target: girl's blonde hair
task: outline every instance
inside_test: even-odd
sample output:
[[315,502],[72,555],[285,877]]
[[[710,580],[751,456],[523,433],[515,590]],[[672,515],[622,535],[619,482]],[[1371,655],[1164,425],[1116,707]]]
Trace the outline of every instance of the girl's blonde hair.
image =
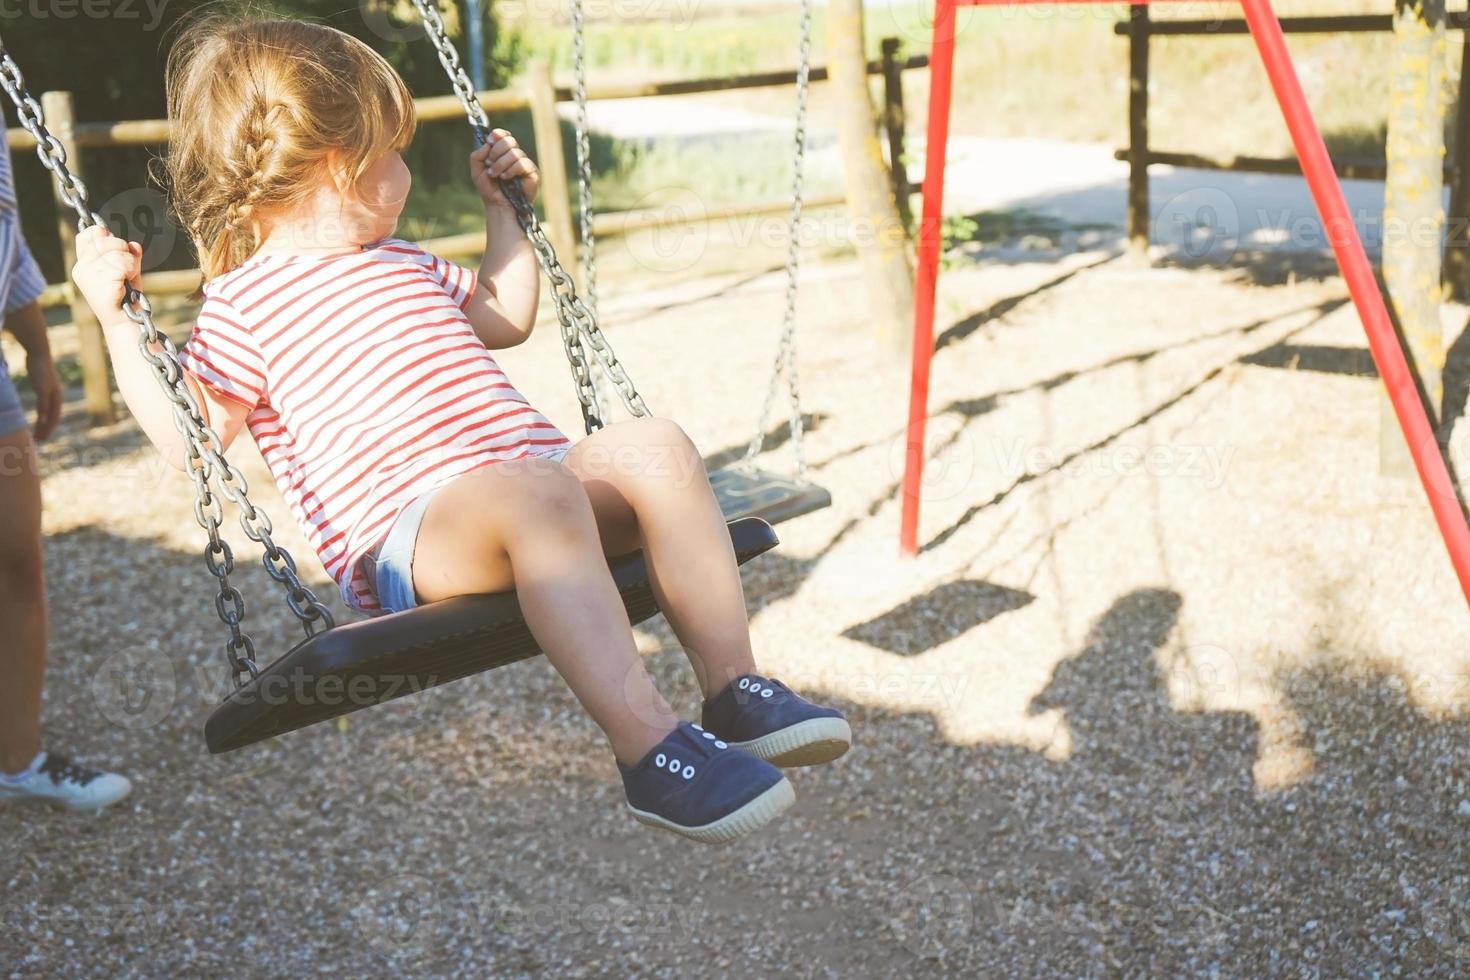
[[330,178],[355,183],[376,158],[409,144],[415,125],[414,105],[405,83],[388,62],[359,39],[325,26],[297,21],[213,17],[196,23],[185,31],[168,58],[167,89],[172,132],[166,166],[176,211],[197,248],[206,281],[236,267],[257,250],[265,222],[305,204]]

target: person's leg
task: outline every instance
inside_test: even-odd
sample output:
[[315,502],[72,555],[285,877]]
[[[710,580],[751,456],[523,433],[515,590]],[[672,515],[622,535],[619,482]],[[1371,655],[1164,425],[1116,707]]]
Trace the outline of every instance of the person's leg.
[[687,652],[706,699],[720,692],[735,678],[755,672],[743,586],[725,522],[698,451],[680,427],[669,420],[652,418],[621,422],[596,432],[575,445],[564,464],[580,477],[592,503],[607,554],[616,555],[644,548],[655,594],[669,622]]
[[26,768],[40,752],[40,712],[47,644],[47,618],[42,559],[40,479],[31,435],[25,429],[0,436],[0,625],[8,635],[0,648],[0,774],[15,774]]
[[432,496],[419,531],[413,559],[413,580],[418,599],[428,603],[453,596],[515,589],[528,625],[547,656],[609,740],[620,763],[632,766],[674,729],[678,720],[659,694],[641,664],[625,608],[609,572],[588,498],[575,474],[565,467],[543,459],[493,465],[458,478]]
[[[0,434],[0,627],[7,635],[0,647],[0,802],[40,800],[82,811],[97,811],[127,798],[132,784],[123,776],[87,768],[56,752],[41,753],[41,707],[48,639],[48,621],[44,587],[40,476],[33,441],[27,429]],[[4,385],[0,385],[0,419],[5,417],[3,403],[19,404],[4,397]]]

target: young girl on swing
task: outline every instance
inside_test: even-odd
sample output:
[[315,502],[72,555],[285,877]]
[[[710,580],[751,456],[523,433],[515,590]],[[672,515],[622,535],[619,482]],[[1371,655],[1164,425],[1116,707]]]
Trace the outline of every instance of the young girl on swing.
[[[331,28],[295,21],[211,19],[187,30],[170,57],[168,88],[172,133],[167,164],[177,210],[197,249],[205,278],[203,308],[181,359],[194,395],[226,445],[248,427],[290,508],[350,606],[389,613],[460,595],[515,589],[536,640],[610,742],[636,819],[704,842],[729,842],[764,825],[793,803],[795,792],[777,767],[829,762],[850,747],[849,727],[837,710],[816,706],[755,671],[740,577],[721,514],[694,446],[676,424],[659,418],[622,421],[573,444],[515,390],[490,352],[524,343],[532,331],[541,290],[537,262],[497,181],[515,178],[529,198],[537,192],[538,170],[509,133],[500,130],[470,157],[470,177],[485,205],[486,247],[477,274],[392,238],[411,180],[400,154],[415,132],[414,110],[407,87],[388,63],[363,43]],[[119,310],[126,284],[140,281],[141,248],[94,227],[81,236],[74,281],[104,326],[119,386],[137,422],[167,460],[182,466],[184,446],[166,399],[136,349],[136,329]],[[703,727],[679,721],[645,673],[605,558],[642,548],[658,600],[693,664],[704,694]]]

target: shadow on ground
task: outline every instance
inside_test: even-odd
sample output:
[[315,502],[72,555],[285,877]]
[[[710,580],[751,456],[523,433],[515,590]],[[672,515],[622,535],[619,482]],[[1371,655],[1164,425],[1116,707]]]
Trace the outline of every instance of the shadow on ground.
[[[224,965],[246,954],[258,969],[282,973],[308,961],[350,970],[430,975],[453,969],[532,971],[574,964],[573,973],[780,968],[764,950],[801,948],[808,974],[1021,975],[1177,974],[1462,975],[1470,966],[1466,716],[1429,717],[1413,705],[1393,668],[1318,651],[1270,681],[1297,719],[1297,739],[1311,758],[1310,774],[1285,790],[1265,791],[1252,776],[1262,750],[1257,722],[1245,712],[1178,708],[1179,691],[1228,698],[1240,682],[1230,657],[1213,657],[1203,675],[1164,661],[1183,601],[1167,588],[1122,594],[1030,704],[1031,713],[1054,719],[1064,759],[1000,743],[954,744],[929,715],[849,703],[859,746],[838,765],[796,774],[802,804],[753,848],[696,851],[625,818],[615,778],[593,733],[545,662],[533,661],[426,695],[222,759],[205,757],[194,726],[207,701],[196,691],[161,717],[126,720],[96,686],[115,647],[82,639],[71,613],[83,598],[115,615],[125,596],[94,593],[66,574],[54,586],[62,639],[51,714],[59,738],[129,764],[140,777],[137,807],[100,820],[0,810],[8,922],[29,922],[28,963],[42,973],[98,958],[121,973]],[[139,612],[134,642],[162,657],[183,692],[189,672],[214,669],[206,649],[180,650],[198,632],[180,612]],[[194,559],[89,529],[52,543],[59,559],[80,548],[129,548],[134,558],[175,575]],[[981,645],[934,697],[962,697],[1000,663]],[[656,675],[687,669],[668,644],[649,659]],[[125,679],[161,695],[158,670]],[[0,939],[14,963],[13,929]],[[770,598],[754,588],[756,616]]]
[[[934,686],[932,712],[849,704],[859,745],[841,764],[796,775],[802,804],[755,847],[695,852],[624,817],[617,782],[591,727],[545,661],[528,662],[220,759],[206,756],[197,729],[220,692],[219,636],[198,557],[88,527],[48,541],[58,633],[49,716],[53,738],[139,775],[136,807],[99,820],[0,809],[7,883],[0,953],[17,963],[16,922],[28,923],[27,964],[39,973],[108,962],[119,973],[222,967],[244,955],[268,973],[325,963],[354,972],[535,971],[572,963],[581,974],[780,969],[775,950],[801,948],[808,972],[1003,975],[1378,973],[1455,976],[1470,970],[1470,787],[1465,714],[1431,718],[1409,700],[1411,682],[1386,665],[1315,650],[1270,682],[1294,717],[1311,772],[1289,789],[1263,790],[1252,775],[1263,749],[1256,721],[1244,712],[1177,707],[1182,694],[1230,700],[1244,665],[1215,655],[1201,674],[1165,661],[1183,600],[1167,588],[1122,594],[1030,704],[1031,713],[1054,720],[1063,757],[1000,743],[954,744],[933,717],[1005,665],[983,644]],[[849,628],[862,642],[892,652],[895,675],[962,630],[925,634],[922,597]],[[795,591],[810,563],[774,554],[746,573],[754,617]],[[660,620],[649,666],[682,708],[692,708],[688,668]],[[263,645],[291,635],[262,570],[242,560],[241,586],[256,602]],[[976,599],[973,628],[1031,598],[961,581]]]
[[[1466,715],[1427,717],[1407,699],[1408,680],[1389,667],[1321,653],[1271,680],[1298,720],[1300,742],[1313,757],[1309,777],[1275,793],[1257,787],[1251,771],[1261,752],[1257,723],[1245,712],[1178,710],[1167,688],[1159,657],[1176,623],[1181,599],[1168,589],[1125,594],[1095,623],[1081,650],[1060,664],[1030,710],[1055,713],[1072,746],[1065,762],[995,745],[954,747],[929,728],[930,745],[908,760],[883,748],[915,720],[868,713],[863,719],[872,770],[891,774],[862,790],[862,801],[923,840],[891,838],[882,873],[893,874],[896,902],[888,924],[902,947],[963,969],[999,974],[1251,975],[1371,975],[1383,972],[1452,976],[1470,967],[1470,884],[1466,878]],[[1228,697],[1240,681],[1217,656],[1196,689]],[[909,771],[908,791],[897,801],[903,769]],[[909,863],[928,865],[928,874],[907,872]]]

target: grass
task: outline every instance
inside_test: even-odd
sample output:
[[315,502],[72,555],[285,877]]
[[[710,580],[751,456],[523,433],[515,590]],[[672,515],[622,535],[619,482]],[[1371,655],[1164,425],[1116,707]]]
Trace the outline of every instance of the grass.
[[[953,125],[961,133],[1123,143],[1126,137],[1127,41],[1112,34],[1113,25],[1128,16],[1125,4],[961,8],[957,33]],[[1162,37],[1152,41],[1151,128],[1158,147],[1216,154],[1281,155],[1291,148],[1249,37]],[[692,77],[777,69],[796,62],[796,5],[754,9],[728,4],[694,6],[659,0],[641,18],[591,20],[587,29],[589,66],[594,78]],[[1392,40],[1389,34],[1292,35],[1289,42],[1309,97],[1333,151],[1356,156],[1382,154]],[[899,37],[908,53],[927,51],[930,41],[930,3],[870,8],[866,14],[867,47],[875,59],[883,36]],[[571,37],[566,24],[541,21],[507,22],[525,56],[550,58],[560,76],[571,72]],[[1276,5],[1279,14],[1387,12],[1388,4],[1374,0],[1284,0]],[[1239,16],[1235,3],[1196,3],[1177,13],[1162,6],[1154,17],[1223,18]],[[922,122],[928,74],[914,72],[906,80],[911,119]],[[825,11],[816,11],[814,59],[825,61]],[[1459,45],[1446,47],[1450,101],[1458,79]],[[770,105],[770,91],[742,94],[748,105]]]
[[[1126,4],[961,8],[957,36],[952,126],[958,134],[1100,142],[1122,147],[1126,142],[1127,42],[1112,27],[1128,16]],[[592,16],[587,29],[589,72],[594,82],[719,76],[792,67],[797,55],[797,9],[794,3],[776,7],[717,0],[658,0],[622,17]],[[1150,131],[1154,148],[1217,155],[1289,156],[1291,145],[1249,37],[1156,37],[1151,44]],[[708,206],[775,200],[789,192],[789,150],[782,141],[750,145],[728,142],[630,144],[594,137],[594,198],[599,212],[657,206],[693,198]],[[1333,153],[1346,157],[1383,157],[1392,35],[1293,35],[1288,39],[1305,89]],[[436,190],[415,190],[405,228],[424,237],[478,228],[478,207],[470,190],[453,182]],[[877,58],[882,37],[899,37],[906,53],[927,52],[930,40],[930,3],[905,3],[866,10],[866,39],[870,57]],[[571,30],[561,20],[506,19],[506,38],[526,58],[549,58],[559,79],[571,78]],[[790,110],[791,90],[766,89],[695,96],[703,103],[777,115]],[[1278,14],[1385,12],[1383,0],[1282,0]],[[927,110],[928,72],[904,74],[911,140],[918,138]],[[1234,18],[1239,11],[1233,2],[1157,8],[1155,18]],[[1448,118],[1453,119],[1460,46],[1446,45]],[[813,89],[811,110],[817,128],[831,129],[825,85]],[[814,62],[825,63],[825,9],[814,14]],[[835,174],[811,177],[813,195],[836,191]],[[568,155],[574,144],[569,126],[563,133]],[[517,131],[529,138],[529,124],[519,120]],[[648,101],[650,113],[668,103]]]

